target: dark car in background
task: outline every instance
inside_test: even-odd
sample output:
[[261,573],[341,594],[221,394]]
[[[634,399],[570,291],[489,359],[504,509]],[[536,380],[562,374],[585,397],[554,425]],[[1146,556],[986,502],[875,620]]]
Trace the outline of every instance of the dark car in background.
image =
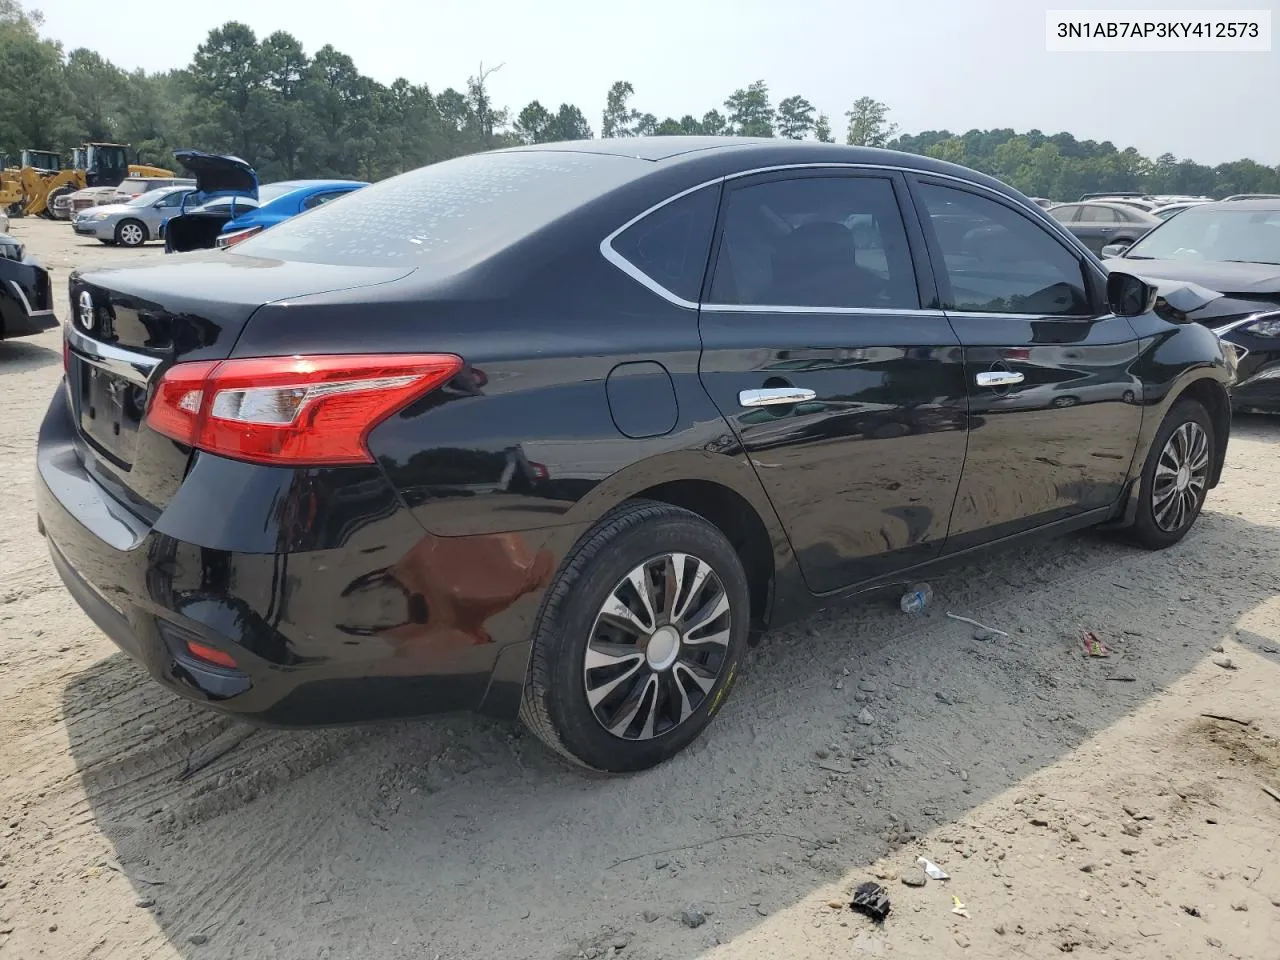
[[1097,255],[1105,245],[1118,242],[1130,243],[1161,222],[1160,218],[1147,211],[1123,202],[1093,202],[1061,204],[1048,209],[1048,214],[1067,228]]
[[171,690],[225,712],[278,725],[328,724],[470,708],[523,721],[553,749],[590,768],[622,772],[650,767],[686,747],[718,713],[742,669],[749,635],[840,598],[915,580],[934,565],[1085,527],[1111,525],[1152,550],[1183,539],[1219,477],[1228,441],[1233,352],[1170,305],[1196,293],[1113,272],[1032,202],[991,177],[929,158],[873,149],[771,140],[662,137],[552,144],[458,157],[369,186],[228,248],[74,272],[64,386],[54,395],[38,438],[37,510],[57,571],[94,622]]
[[1280,413],[1280,198],[1260,200],[1243,199],[1201,204],[1189,208],[1127,248],[1114,247],[1103,252],[1114,255],[1103,261],[1107,267],[1156,278],[1193,283],[1224,295],[1189,314],[1191,319],[1210,327],[1235,348],[1238,356],[1238,381],[1232,390],[1233,407],[1241,411]]
[[58,323],[53,308],[53,291],[49,273],[39,264],[26,256],[24,247],[16,238],[0,232],[0,340],[32,335],[57,327]]

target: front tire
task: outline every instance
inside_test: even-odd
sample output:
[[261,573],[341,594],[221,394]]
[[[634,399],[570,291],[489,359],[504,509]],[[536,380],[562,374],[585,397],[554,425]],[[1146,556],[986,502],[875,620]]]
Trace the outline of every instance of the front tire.
[[115,239],[118,244],[127,247],[139,247],[147,240],[147,229],[143,223],[134,219],[127,219],[120,222],[115,231]]
[[1137,514],[1130,538],[1148,549],[1163,549],[1180,541],[1189,531],[1201,512],[1207,494],[1215,448],[1213,422],[1204,406],[1192,399],[1181,399],[1170,410],[1155,437],[1142,474]]
[[639,771],[665,761],[688,746],[710,723],[732,688],[747,645],[750,611],[748,584],[741,560],[722,532],[694,512],[656,501],[630,501],[601,520],[570,554],[548,592],[535,632],[520,717],[550,747],[574,762],[596,770],[617,773]]

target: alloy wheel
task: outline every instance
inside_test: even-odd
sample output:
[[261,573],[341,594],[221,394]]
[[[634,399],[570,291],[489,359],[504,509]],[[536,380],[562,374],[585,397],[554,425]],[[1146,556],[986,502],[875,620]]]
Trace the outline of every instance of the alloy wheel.
[[128,246],[136,246],[142,244],[144,240],[143,232],[141,227],[132,223],[128,223],[121,226],[120,235],[121,242]]
[[634,568],[615,585],[597,614],[585,653],[583,675],[586,698],[599,724],[615,736],[627,740],[647,740],[670,732],[693,716],[714,688],[726,663],[732,629],[730,602],[722,582],[708,563],[689,553],[671,553],[654,557]]
[[1185,422],[1168,439],[1157,462],[1152,488],[1152,505],[1155,522],[1160,529],[1169,534],[1179,530],[1193,518],[1198,503],[1206,491],[1210,460],[1208,435],[1197,422]]

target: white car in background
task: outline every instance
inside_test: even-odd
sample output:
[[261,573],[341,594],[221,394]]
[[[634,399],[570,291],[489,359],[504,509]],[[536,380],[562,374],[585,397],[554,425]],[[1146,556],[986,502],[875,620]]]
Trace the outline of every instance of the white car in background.
[[3,209],[0,209],[0,234],[6,234],[9,229],[10,223],[8,215]]

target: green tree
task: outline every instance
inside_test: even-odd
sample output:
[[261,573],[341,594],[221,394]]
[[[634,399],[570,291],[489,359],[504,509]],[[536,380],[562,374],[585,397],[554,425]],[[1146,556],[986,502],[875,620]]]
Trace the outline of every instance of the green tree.
[[548,142],[556,139],[553,130],[555,118],[540,102],[534,100],[524,107],[517,116],[514,127],[516,135],[522,143],[529,144]]
[[75,120],[66,114],[61,45],[41,38],[37,31],[43,20],[38,12],[26,13],[16,0],[0,0],[0,88],[0,142],[16,153],[22,149],[58,149],[68,137],[77,132]]
[[613,138],[626,137],[635,135],[634,128],[640,117],[639,113],[630,106],[630,99],[634,94],[634,87],[629,81],[618,81],[613,84],[607,95],[607,101],[602,121],[601,135],[605,138]]
[[828,116],[824,113],[819,113],[814,125],[814,131],[815,137],[819,142],[830,143],[835,143],[832,133]]
[[558,109],[553,122],[554,139],[558,141],[567,141],[593,139],[593,132],[583,112],[575,105],[562,103]]
[[814,131],[816,123],[815,116],[815,107],[804,97],[798,95],[785,98],[779,102],[777,112],[777,134],[781,137],[797,140],[801,140]]
[[258,160],[258,135],[265,121],[264,74],[256,36],[249,26],[236,22],[230,22],[211,31],[206,42],[198,47],[189,70],[195,95],[192,106],[192,126],[209,148],[234,151],[251,164]]
[[884,147],[897,131],[897,125],[888,121],[889,107],[882,102],[865,96],[855,101],[851,109],[845,113],[849,123],[846,143],[850,145]]
[[743,88],[734,91],[726,100],[724,105],[729,114],[728,125],[733,134],[740,136],[761,137],[771,137],[775,135],[774,130],[775,112],[770,102],[767,84],[762,80],[758,80]]

